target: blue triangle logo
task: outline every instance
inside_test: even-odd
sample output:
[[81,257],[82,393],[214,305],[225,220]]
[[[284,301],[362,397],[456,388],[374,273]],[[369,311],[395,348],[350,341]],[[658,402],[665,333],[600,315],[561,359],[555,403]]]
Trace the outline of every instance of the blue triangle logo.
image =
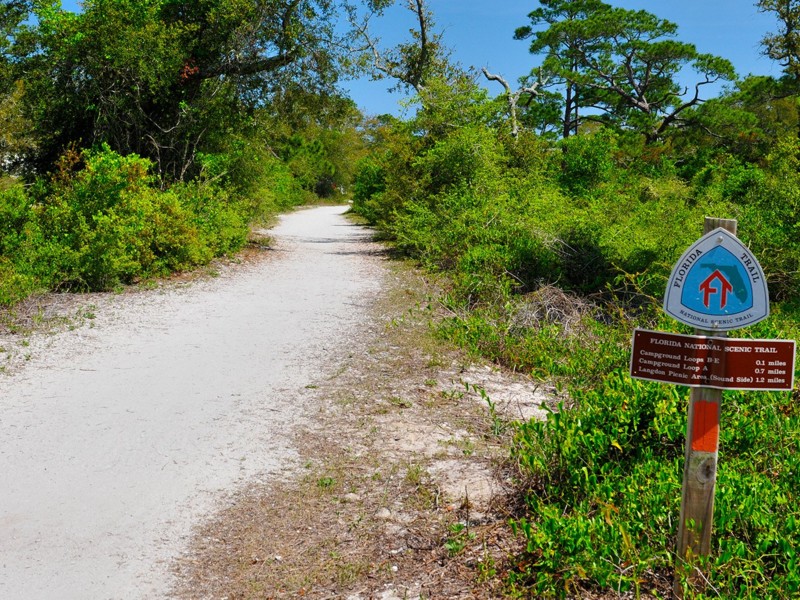
[[684,306],[700,314],[715,315],[723,315],[734,314],[751,309],[753,305],[753,294],[748,275],[739,259],[725,247],[718,246],[706,254],[699,260],[695,262],[687,274],[681,297],[681,301]]
[[685,251],[673,269],[664,298],[664,310],[678,321],[695,327],[703,331],[723,331],[741,328],[758,322],[769,316],[769,297],[764,273],[752,252],[731,233],[720,227],[706,234]]

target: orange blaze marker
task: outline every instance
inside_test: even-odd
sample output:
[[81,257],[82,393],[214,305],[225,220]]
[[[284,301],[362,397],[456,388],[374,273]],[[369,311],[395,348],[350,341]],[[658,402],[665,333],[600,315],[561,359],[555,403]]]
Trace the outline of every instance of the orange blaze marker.
[[718,447],[720,416],[720,404],[717,402],[701,400],[697,400],[694,405],[694,417],[691,444],[692,451],[696,451],[713,453],[717,452]]

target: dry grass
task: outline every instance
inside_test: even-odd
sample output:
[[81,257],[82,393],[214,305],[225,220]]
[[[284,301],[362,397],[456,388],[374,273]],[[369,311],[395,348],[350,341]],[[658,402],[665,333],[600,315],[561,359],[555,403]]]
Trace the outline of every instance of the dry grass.
[[590,316],[595,308],[592,304],[575,294],[571,294],[553,285],[545,285],[523,297],[514,308],[510,320],[512,327],[519,329],[535,329],[550,325],[560,325],[564,336],[572,335],[578,330],[582,330],[582,324],[586,318]]

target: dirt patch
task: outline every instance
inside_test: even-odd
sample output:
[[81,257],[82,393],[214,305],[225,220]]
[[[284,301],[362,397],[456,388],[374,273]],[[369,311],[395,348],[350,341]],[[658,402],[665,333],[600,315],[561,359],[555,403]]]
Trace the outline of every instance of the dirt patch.
[[174,594],[179,598],[345,598],[349,599],[452,598],[501,598],[501,576],[518,547],[507,524],[512,478],[507,462],[508,421],[540,415],[542,401],[552,401],[552,390],[527,378],[475,363],[433,335],[429,323],[438,316],[425,300],[434,285],[412,269],[394,264],[389,289],[374,310],[369,335],[353,346],[337,375],[311,385],[321,407],[313,425],[297,433],[302,473],[276,484],[254,485],[234,495],[216,517],[198,532],[190,552],[174,566],[180,582]]

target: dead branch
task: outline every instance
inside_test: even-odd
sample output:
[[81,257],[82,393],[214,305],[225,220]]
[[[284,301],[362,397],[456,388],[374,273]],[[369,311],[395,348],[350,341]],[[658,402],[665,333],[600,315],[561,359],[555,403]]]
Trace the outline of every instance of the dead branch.
[[512,135],[514,138],[518,137],[519,127],[517,116],[517,108],[520,97],[524,94],[529,94],[531,99],[538,95],[538,88],[546,84],[546,80],[542,82],[541,78],[533,85],[526,87],[522,87],[512,93],[511,89],[508,83],[502,76],[490,73],[484,66],[481,71],[487,79],[491,81],[497,81],[504,87],[508,104],[512,128]]
[[426,5],[426,0],[406,0],[406,8],[413,13],[418,25],[413,33],[415,39],[413,50],[410,45],[402,45],[392,50],[387,51],[380,48],[379,39],[371,35],[368,26],[370,17],[377,13],[371,14],[360,22],[356,22],[355,13],[351,10],[350,21],[357,36],[363,40],[365,46],[357,50],[366,52],[370,56],[373,72],[383,77],[394,79],[419,93],[424,89],[426,77],[430,66],[436,59],[439,36],[431,31],[434,26],[432,15]]

